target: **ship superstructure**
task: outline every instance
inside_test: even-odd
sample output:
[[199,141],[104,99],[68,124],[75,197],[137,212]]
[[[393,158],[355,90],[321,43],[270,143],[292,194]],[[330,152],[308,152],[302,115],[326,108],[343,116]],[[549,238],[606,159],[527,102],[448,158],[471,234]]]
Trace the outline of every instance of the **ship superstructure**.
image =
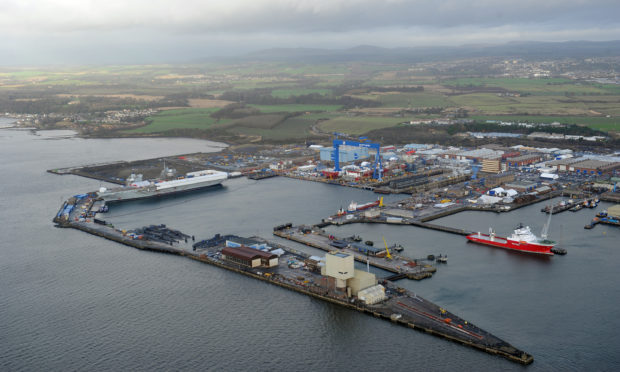
[[108,202],[130,200],[153,197],[168,195],[181,192],[191,191],[218,185],[228,178],[228,173],[214,170],[203,170],[187,173],[184,177],[180,177],[176,179],[157,181],[142,181],[141,177],[136,176],[132,176],[127,186],[109,189],[102,187],[97,193],[99,197]]

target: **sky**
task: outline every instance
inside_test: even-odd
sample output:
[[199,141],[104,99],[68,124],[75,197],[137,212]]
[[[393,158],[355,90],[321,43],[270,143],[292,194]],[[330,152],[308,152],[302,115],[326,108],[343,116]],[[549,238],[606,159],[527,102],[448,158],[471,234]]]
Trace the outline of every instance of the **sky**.
[[514,41],[561,41],[584,40],[599,41],[620,40],[620,0],[610,0],[332,0],[43,0],[0,0],[0,65],[20,65],[188,62],[216,56],[238,55],[262,49],[279,48],[347,48],[359,45],[372,45],[384,47],[453,46],[468,44],[499,44]]

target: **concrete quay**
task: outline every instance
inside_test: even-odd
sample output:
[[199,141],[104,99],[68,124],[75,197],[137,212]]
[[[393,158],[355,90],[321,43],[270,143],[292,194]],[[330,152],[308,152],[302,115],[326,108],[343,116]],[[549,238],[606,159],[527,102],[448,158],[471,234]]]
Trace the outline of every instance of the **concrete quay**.
[[366,263],[375,267],[406,277],[410,279],[419,280],[432,277],[433,273],[436,272],[436,267],[427,263],[420,262],[414,259],[391,253],[392,258],[374,256],[365,254],[354,249],[346,247],[342,248],[338,248],[330,244],[334,240],[340,240],[335,238],[331,240],[328,235],[318,229],[314,230],[310,233],[304,233],[302,228],[294,227],[290,227],[279,230],[274,230],[274,235],[325,251],[339,251],[353,255],[356,261]]
[[391,282],[385,280],[381,282],[385,290],[385,298],[377,303],[371,304],[328,285],[328,278],[300,264],[309,256],[288,247],[259,238],[239,238],[246,241],[251,240],[268,244],[271,248],[279,248],[283,251],[276,267],[250,267],[225,259],[222,254],[225,244],[219,244],[194,250],[190,244],[172,241],[168,244],[140,238],[107,224],[95,221],[81,216],[91,214],[97,200],[87,196],[82,198],[74,198],[65,202],[53,220],[58,227],[73,228],[139,249],[182,256],[244,275],[328,302],[393,322],[393,323],[437,336],[522,364],[529,364],[533,362],[532,356],[488,332],[410,291],[398,287]]

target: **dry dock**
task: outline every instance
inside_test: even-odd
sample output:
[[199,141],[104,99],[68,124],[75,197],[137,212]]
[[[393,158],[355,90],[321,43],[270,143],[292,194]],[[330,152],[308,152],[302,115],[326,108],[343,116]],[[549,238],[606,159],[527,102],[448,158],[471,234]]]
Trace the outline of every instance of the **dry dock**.
[[[115,228],[101,220],[97,223],[81,216],[91,214],[96,201],[90,196],[86,194],[79,198],[75,197],[65,202],[53,220],[58,227],[74,228],[130,246],[140,249],[179,255],[245,275],[335,304],[388,320],[400,325],[418,330],[493,354],[521,364],[529,364],[533,362],[532,356],[469,322],[421,297],[414,293],[398,287],[388,281],[381,282],[385,291],[385,298],[373,304],[329,286],[327,277],[309,269],[303,262],[309,256],[286,247],[257,238],[225,237],[225,241],[218,236],[210,240],[213,244],[201,245],[194,249],[176,238],[184,236],[180,231],[171,230],[175,238],[166,242],[153,241]],[[227,259],[223,254],[224,247],[228,247],[229,240],[238,240],[244,244],[257,243],[281,250],[277,264],[266,267],[249,267]]]

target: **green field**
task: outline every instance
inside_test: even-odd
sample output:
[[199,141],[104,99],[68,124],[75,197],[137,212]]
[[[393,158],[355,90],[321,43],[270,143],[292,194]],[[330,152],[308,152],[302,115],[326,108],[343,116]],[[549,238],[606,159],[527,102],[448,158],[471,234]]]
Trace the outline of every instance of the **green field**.
[[555,78],[535,78],[531,79],[525,78],[461,78],[459,79],[451,79],[442,81],[441,84],[448,86],[463,87],[496,87],[505,89],[512,92],[527,93],[534,95],[555,95],[576,94],[580,95],[587,94],[610,94],[610,91],[601,88],[601,84],[583,83],[567,79]]
[[208,116],[219,109],[215,108],[207,109],[198,109],[188,108],[186,109],[180,109],[164,111],[160,112],[149,118],[151,123],[143,127],[126,131],[126,133],[158,133],[176,129],[208,129],[216,125],[226,125],[231,120],[223,119],[218,122],[218,120]]
[[406,108],[409,107],[413,108],[428,107],[447,107],[451,105],[451,102],[444,96],[436,93],[426,92],[414,92],[410,93],[383,94],[378,97],[378,99],[384,107],[402,107]]
[[295,96],[307,95],[311,94],[328,95],[332,92],[328,89],[311,89],[299,88],[297,89],[276,89],[272,91],[271,96],[279,98],[287,98]]
[[337,111],[343,107],[340,105],[324,105],[302,104],[294,104],[272,105],[253,105],[247,105],[259,109],[263,113],[291,112],[314,112],[333,111]]
[[343,75],[349,72],[348,66],[341,64],[314,64],[312,65],[282,66],[279,71],[287,74],[296,75]]
[[[598,102],[594,100],[582,100],[575,97],[555,96],[535,96],[513,97],[501,97],[494,93],[474,93],[449,97],[455,106],[464,107],[477,111],[481,114],[492,115],[507,115],[524,114],[544,116],[549,115],[567,116],[613,114],[615,109],[618,107],[615,103]],[[610,96],[617,100],[618,96]]]
[[343,116],[324,121],[319,124],[319,128],[324,132],[340,132],[354,135],[358,135],[366,133],[372,130],[396,126],[404,120],[402,118],[384,117],[347,117]]
[[370,93],[354,95],[351,97],[367,100],[380,101],[383,107],[398,108],[412,108],[435,107],[448,107],[455,104],[440,94],[432,92],[368,92]]
[[243,127],[234,127],[230,128],[230,131],[235,133],[249,135],[259,135],[263,137],[263,139],[270,140],[286,140],[284,139],[298,140],[306,138],[310,135],[310,127],[314,124],[315,120],[302,117],[294,117],[287,119],[283,122],[270,129],[253,128]]

